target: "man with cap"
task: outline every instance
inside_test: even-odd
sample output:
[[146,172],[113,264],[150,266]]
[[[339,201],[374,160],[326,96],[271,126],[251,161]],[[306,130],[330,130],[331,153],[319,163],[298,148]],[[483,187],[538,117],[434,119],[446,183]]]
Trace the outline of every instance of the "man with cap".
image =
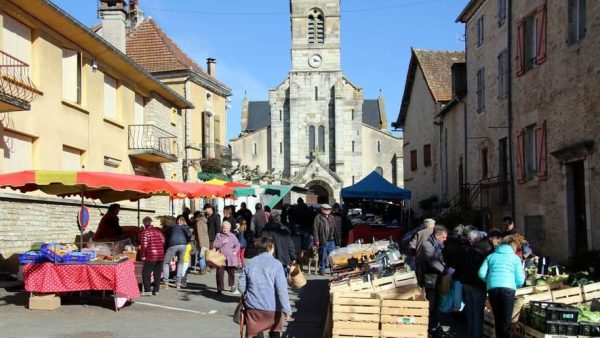
[[319,274],[323,276],[327,263],[327,258],[330,252],[332,252],[335,248],[337,243],[339,243],[339,235],[336,230],[335,223],[331,214],[331,206],[328,204],[321,204],[321,213],[316,216],[313,223],[313,233],[315,244],[315,246],[319,248]]

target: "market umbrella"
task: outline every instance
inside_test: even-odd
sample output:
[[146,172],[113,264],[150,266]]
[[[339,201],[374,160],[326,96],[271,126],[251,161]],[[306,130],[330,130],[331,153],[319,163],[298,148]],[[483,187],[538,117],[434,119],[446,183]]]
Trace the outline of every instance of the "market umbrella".
[[196,183],[174,182],[168,181],[167,183],[172,189],[172,196],[176,198],[209,198],[220,197],[224,198],[234,196],[235,194],[234,189],[225,185],[218,185],[202,183]]
[[164,179],[141,176],[103,172],[81,171],[60,171],[28,170],[12,173],[0,174],[0,188],[10,187],[23,193],[40,190],[45,193],[63,197],[76,195],[93,199],[98,199],[103,203],[110,203],[122,200],[137,200],[155,195],[167,195],[175,193],[173,187],[169,186]]
[[212,179],[203,183],[214,185],[224,185],[229,182],[227,181],[226,181],[218,179]]

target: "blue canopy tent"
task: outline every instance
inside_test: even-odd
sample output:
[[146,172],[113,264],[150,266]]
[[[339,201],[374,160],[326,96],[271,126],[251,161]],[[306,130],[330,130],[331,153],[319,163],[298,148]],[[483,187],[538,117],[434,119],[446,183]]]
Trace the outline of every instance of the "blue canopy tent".
[[367,199],[390,200],[411,200],[411,193],[409,190],[400,188],[387,181],[387,180],[375,171],[374,171],[360,181],[353,185],[342,189],[341,194],[342,199],[354,198]]

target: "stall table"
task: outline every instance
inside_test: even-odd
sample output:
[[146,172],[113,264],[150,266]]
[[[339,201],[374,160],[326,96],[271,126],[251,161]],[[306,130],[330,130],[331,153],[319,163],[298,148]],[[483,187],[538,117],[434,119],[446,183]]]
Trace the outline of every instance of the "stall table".
[[389,239],[390,235],[395,242],[399,242],[401,239],[404,232],[403,228],[397,227],[391,227],[375,226],[367,224],[358,224],[353,227],[349,232],[348,239],[348,243],[353,243],[360,238],[364,239],[364,243],[371,243],[373,237],[377,240]]
[[115,300],[115,309],[119,309],[118,302],[124,300],[131,300],[141,296],[134,271],[134,265],[132,261],[128,260],[117,264],[80,264],[58,265],[51,263],[41,263],[25,264],[23,271],[23,275],[26,291],[34,293],[54,293],[93,290],[109,290],[114,292]]

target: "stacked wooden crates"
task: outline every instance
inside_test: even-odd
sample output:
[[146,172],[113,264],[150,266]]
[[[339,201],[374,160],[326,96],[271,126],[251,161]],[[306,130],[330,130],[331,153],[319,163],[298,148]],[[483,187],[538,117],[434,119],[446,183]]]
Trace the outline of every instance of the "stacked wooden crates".
[[385,338],[428,338],[429,309],[429,302],[425,300],[403,300],[393,297],[381,296],[381,333],[380,337]]
[[334,292],[331,298],[332,308],[332,319],[333,323],[332,330],[332,338],[351,337],[371,337],[379,337],[380,305],[380,300],[375,294],[362,292]]

